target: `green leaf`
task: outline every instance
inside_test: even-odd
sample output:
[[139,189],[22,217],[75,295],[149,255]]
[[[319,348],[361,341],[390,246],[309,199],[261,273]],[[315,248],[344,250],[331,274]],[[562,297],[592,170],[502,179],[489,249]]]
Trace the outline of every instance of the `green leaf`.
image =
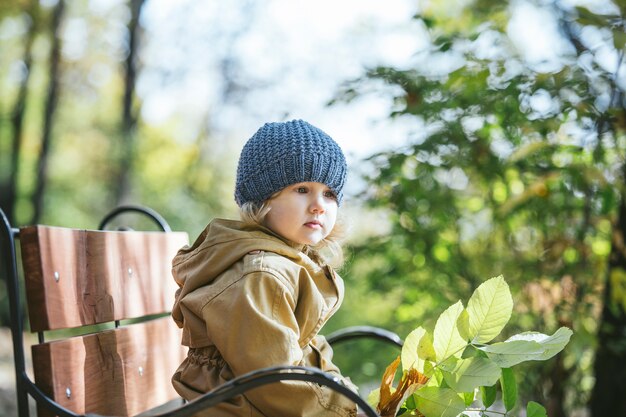
[[487,356],[495,363],[502,368],[508,368],[525,361],[534,360],[542,355],[545,351],[545,347],[535,341],[523,340],[516,340],[498,343],[477,348],[487,353]]
[[473,343],[486,343],[490,341],[498,335],[509,320],[512,312],[513,302],[508,285],[502,276],[499,276],[488,280],[479,286],[472,295],[468,303],[467,311],[469,315],[469,336]]
[[625,33],[621,30],[613,30],[613,42],[615,47],[618,51],[623,50],[626,44],[626,33]]
[[475,346],[471,345],[467,345],[467,346],[463,351],[461,358],[466,359],[472,357],[476,357],[478,356],[483,357],[487,357],[487,355],[481,351],[476,348]]
[[380,388],[376,388],[369,393],[367,397],[367,403],[375,409],[378,405],[380,401]]
[[560,327],[554,334],[550,336],[537,332],[525,332],[511,337],[505,342],[520,341],[522,340],[527,341],[534,341],[541,345],[544,351],[532,360],[546,360],[551,358],[562,350],[563,350],[569,341],[573,333],[568,327]]
[[474,392],[465,392],[463,393],[462,393],[465,406],[468,407],[474,402],[475,394]]
[[450,357],[446,360],[445,361],[438,364],[438,368],[444,371],[451,372],[452,372],[457,368],[457,364],[459,360],[459,359],[453,356],[451,357]]
[[469,316],[468,312],[464,309],[459,316],[456,323],[459,334],[464,340],[468,341],[472,338],[470,337],[469,324]]
[[490,386],[481,386],[480,388],[482,405],[486,408],[490,407],[495,401],[497,394],[497,389],[495,384]]
[[415,410],[417,407],[415,400],[415,396],[411,395],[406,399],[405,404],[406,408],[410,410]]
[[441,362],[451,356],[460,357],[463,349],[468,344],[461,336],[457,327],[457,321],[463,310],[463,305],[460,300],[443,312],[439,317],[435,325],[433,343],[437,361]]
[[407,370],[413,368],[417,369],[417,365],[419,360],[417,352],[417,347],[422,337],[426,334],[426,330],[422,327],[418,327],[410,333],[406,338],[402,347],[401,355],[402,369]]
[[427,386],[421,388],[414,393],[416,400],[417,408],[427,417],[455,417],[466,409],[463,400],[458,396],[456,392],[448,388],[431,387]]
[[491,386],[497,382],[501,374],[501,369],[494,363],[488,359],[480,357],[473,357],[459,360],[455,369],[450,372],[444,372],[444,377],[449,386],[459,392],[468,392],[472,391],[479,386]]
[[431,377],[434,375],[436,375],[437,369],[438,368],[435,368],[432,362],[428,361],[427,360],[424,364],[424,375]]
[[508,411],[512,410],[515,406],[517,399],[517,386],[515,378],[513,371],[509,368],[502,368],[502,375],[500,379],[500,382],[502,390],[502,399],[506,409]]
[[576,20],[582,25],[592,25],[600,27],[604,27],[609,26],[608,19],[609,21],[610,16],[597,14],[590,11],[588,8],[579,6],[575,8],[578,12],[579,16]]
[[427,385],[430,386],[436,386],[441,387],[445,382],[442,370],[438,368],[434,368],[433,370],[433,374],[429,381]]
[[526,413],[526,417],[547,417],[547,413],[544,407],[540,404],[536,402],[530,401],[527,405]]
[[421,327],[418,327],[407,336],[401,351],[402,370],[407,370],[412,368],[416,369],[422,373],[425,373],[424,367],[425,361],[434,359],[435,353],[431,336],[426,330]]

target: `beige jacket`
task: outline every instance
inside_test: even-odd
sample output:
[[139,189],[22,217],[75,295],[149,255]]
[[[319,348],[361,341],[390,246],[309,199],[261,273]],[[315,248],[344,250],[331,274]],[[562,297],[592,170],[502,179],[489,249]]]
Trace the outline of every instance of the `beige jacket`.
[[[332,349],[318,331],[339,307],[343,298],[343,281],[331,268],[319,266],[304,254],[267,229],[247,226],[238,221],[216,220],[211,222],[191,247],[182,248],[173,261],[173,274],[179,286],[172,314],[175,321],[183,330],[182,343],[190,348],[188,356],[172,377],[173,385],[182,397],[191,400],[235,377],[260,368],[282,365],[313,366],[341,377],[338,369],[332,362]],[[287,381],[257,388],[207,411],[205,415],[213,417],[240,416],[288,417],[293,416],[356,416],[356,407],[352,401],[330,389],[309,382]],[[344,379],[345,384],[355,389],[349,380]]]

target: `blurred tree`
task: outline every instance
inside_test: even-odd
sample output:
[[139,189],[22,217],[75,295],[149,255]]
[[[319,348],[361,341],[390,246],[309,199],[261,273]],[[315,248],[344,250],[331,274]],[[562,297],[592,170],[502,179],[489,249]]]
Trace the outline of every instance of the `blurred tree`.
[[49,29],[52,42],[49,59],[48,68],[49,79],[48,82],[47,94],[45,101],[43,127],[39,153],[36,165],[36,182],[35,189],[32,195],[33,205],[33,215],[30,221],[31,225],[39,223],[43,212],[44,196],[48,179],[48,164],[52,139],[52,134],[55,118],[59,93],[60,75],[61,45],[61,38],[60,33],[65,7],[65,0],[58,0],[58,1],[52,12],[52,17]]
[[[39,15],[39,2],[31,2],[29,10],[21,17],[30,23],[25,37],[21,62],[23,66],[23,75],[19,80],[14,102],[9,116],[10,122],[10,129],[3,129],[7,136],[1,135],[11,146],[5,146],[6,151],[4,153],[6,160],[2,161],[7,168],[6,172],[0,172],[0,207],[4,210],[10,222],[14,222],[14,215],[18,176],[20,161],[20,152],[23,136],[26,101],[32,65],[32,49],[37,30]],[[16,5],[7,2],[0,11],[0,15],[14,15],[17,9]],[[3,98],[8,98],[11,94],[4,94]]]
[[[544,328],[547,334],[562,324],[573,328],[576,336],[566,353],[541,368],[527,368],[522,386],[526,396],[546,403],[549,415],[559,417],[590,402],[594,416],[626,414],[626,401],[620,381],[626,380],[626,261],[623,242],[625,233],[624,186],[625,114],[620,75],[625,40],[623,15],[616,1],[605,15],[567,6],[560,2],[541,2],[535,5],[560,25],[560,36],[549,41],[554,47],[553,61],[530,62],[511,40],[511,7],[505,2],[468,1],[465,8],[451,8],[447,1],[429,5],[416,18],[431,36],[431,44],[416,54],[415,65],[408,69],[383,67],[370,70],[364,78],[347,84],[339,97],[349,101],[372,90],[395,97],[391,116],[414,125],[410,147],[372,156],[367,200],[372,208],[387,209],[391,230],[356,246],[350,275],[366,276],[371,290],[397,302],[394,315],[382,324],[404,333],[435,316],[434,308],[467,297],[482,280],[503,273],[515,292],[518,300],[517,329]],[[593,393],[592,360],[595,346],[595,389]]]
[[112,160],[120,160],[113,201],[118,205],[131,199],[131,179],[132,165],[135,155],[136,130],[138,110],[134,104],[136,79],[137,75],[137,57],[141,38],[139,21],[144,0],[130,0],[130,7],[131,15],[127,27],[127,54],[124,64],[124,90],[122,106],[121,129],[119,146],[113,147],[120,154]]
[[[145,29],[140,15],[147,2],[136,0],[118,3],[97,3],[81,0],[70,2],[6,1],[0,5],[0,145],[0,204],[15,225],[38,222],[79,227],[94,227],[102,215],[122,201],[145,204],[158,210],[170,220],[173,227],[197,233],[213,216],[233,213],[232,190],[236,142],[216,145],[208,121],[217,118],[219,103],[203,112],[194,108],[195,123],[203,125],[190,138],[187,134],[195,130],[185,117],[190,113],[186,103],[181,104],[175,114],[147,122],[140,110],[147,91],[168,91],[176,98],[177,84],[187,77],[184,60],[165,60],[178,66],[167,69],[161,79],[154,75],[154,60],[148,70],[141,64],[147,60],[140,40]],[[238,79],[236,83],[227,78],[236,70],[235,62],[225,57],[231,64],[220,75],[226,77],[223,84],[231,86],[219,98],[232,103],[243,98],[255,88]],[[209,51],[221,35],[233,44],[243,28],[216,28],[209,35],[188,44]],[[158,45],[159,58],[179,48],[178,39],[174,37]],[[142,96],[135,91],[143,76],[145,85],[151,85]],[[178,12],[182,29],[189,17]],[[215,62],[219,64],[221,57],[216,51]],[[240,12],[252,19],[255,14]],[[193,7],[185,5],[192,16]]]
[[[139,13],[144,2],[135,0],[120,3],[92,2],[87,0],[46,2],[20,1],[0,1],[0,139],[0,207],[11,216],[10,222],[16,227],[33,222],[82,228],[95,228],[103,215],[115,207],[117,195],[125,201],[150,206],[164,215],[174,229],[188,231],[192,240],[212,217],[234,214],[233,192],[237,141],[216,144],[209,129],[200,129],[192,138],[180,136],[181,118],[177,115],[161,119],[156,125],[142,119],[136,85],[144,70],[138,39],[143,29]],[[0,325],[7,325],[7,293],[0,281]],[[127,156],[125,178],[133,185],[124,192],[119,191],[122,153]],[[172,43],[159,45],[161,53],[176,49],[175,38]],[[185,75],[168,73],[165,82]],[[236,92],[242,100],[247,90],[241,88]],[[209,37],[197,42],[210,44],[214,39]],[[133,151],[125,154],[120,148],[127,146]],[[226,91],[221,98],[233,99]],[[180,105],[181,115],[186,113],[185,107]],[[163,86],[153,85],[153,91]]]

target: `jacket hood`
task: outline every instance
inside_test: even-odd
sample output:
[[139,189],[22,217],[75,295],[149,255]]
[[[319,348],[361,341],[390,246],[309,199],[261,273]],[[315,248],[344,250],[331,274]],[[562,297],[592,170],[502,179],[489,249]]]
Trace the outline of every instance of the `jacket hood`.
[[295,247],[268,229],[261,226],[246,224],[240,221],[216,219],[209,224],[191,246],[185,246],[179,250],[172,262],[172,273],[179,288],[176,293],[175,301],[172,311],[172,317],[181,326],[183,318],[179,302],[189,293],[211,282],[250,252],[258,250],[275,253],[289,258],[302,265],[309,265],[313,270],[318,268],[308,256],[301,252],[302,247]]

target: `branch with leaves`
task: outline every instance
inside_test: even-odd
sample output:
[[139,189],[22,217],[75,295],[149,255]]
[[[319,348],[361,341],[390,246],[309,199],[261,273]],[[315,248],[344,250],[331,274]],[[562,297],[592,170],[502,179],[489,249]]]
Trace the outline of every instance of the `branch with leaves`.
[[[517,402],[517,387],[512,367],[523,362],[549,359],[565,348],[573,332],[568,328],[562,327],[550,336],[537,332],[526,332],[512,336],[503,342],[490,343],[498,336],[511,317],[513,302],[508,285],[500,275],[483,283],[473,292],[466,309],[460,300],[442,313],[438,319],[432,334],[420,326],[407,336],[400,356],[386,370],[380,388],[370,393],[368,400],[383,417],[407,416],[446,417],[478,415],[500,415],[509,416]],[[531,401],[526,405],[526,415],[534,417],[546,416],[545,408],[538,403]],[[495,403],[498,381],[502,391],[502,400],[506,412],[488,410]],[[393,387],[394,376],[401,363],[402,375],[397,387]],[[480,403],[475,399],[480,391]]]

